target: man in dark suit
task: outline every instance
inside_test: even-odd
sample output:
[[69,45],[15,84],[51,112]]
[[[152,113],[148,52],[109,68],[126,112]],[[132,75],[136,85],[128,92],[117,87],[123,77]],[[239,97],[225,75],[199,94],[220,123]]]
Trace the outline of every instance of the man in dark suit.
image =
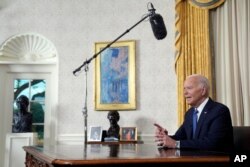
[[202,75],[194,74],[195,75],[188,76],[184,83],[184,95],[187,102],[191,107],[185,114],[185,118],[183,123],[173,136],[168,135],[168,131],[158,124],[154,124],[156,127],[156,142],[161,146],[170,148],[191,149],[213,150],[218,151],[231,151],[233,148],[233,131],[231,119],[229,109],[224,105],[220,103],[213,101],[209,96],[209,88],[210,88],[208,79]]

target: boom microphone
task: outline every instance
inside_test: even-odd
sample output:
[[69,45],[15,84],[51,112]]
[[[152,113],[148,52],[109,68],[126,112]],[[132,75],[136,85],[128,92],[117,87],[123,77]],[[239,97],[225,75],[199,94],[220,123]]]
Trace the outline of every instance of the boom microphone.
[[[111,46],[111,45],[117,41],[126,34],[128,33],[139,24],[143,21],[149,17],[150,23],[155,37],[159,40],[160,40],[166,37],[167,33],[167,32],[163,19],[161,15],[155,13],[155,11],[154,7],[152,3],[148,3],[147,5],[151,5],[151,6],[150,10],[148,6],[147,6],[148,10],[150,13],[146,15],[144,15],[144,17],[132,26],[119,36],[111,42],[106,45],[106,47],[102,48],[99,52],[95,53],[92,57],[83,62],[83,64],[73,71],[73,73],[76,77],[77,72],[81,71],[81,70],[85,65],[85,71],[87,75],[88,68],[88,64],[100,54],[105,50]],[[86,133],[85,136],[87,136]]]
[[150,18],[150,22],[154,35],[156,38],[156,39],[160,40],[165,38],[167,34],[167,32],[163,19],[161,15],[155,13],[155,11],[154,7],[152,3],[150,3],[151,7],[152,8],[147,10],[149,10],[150,13],[151,11]]

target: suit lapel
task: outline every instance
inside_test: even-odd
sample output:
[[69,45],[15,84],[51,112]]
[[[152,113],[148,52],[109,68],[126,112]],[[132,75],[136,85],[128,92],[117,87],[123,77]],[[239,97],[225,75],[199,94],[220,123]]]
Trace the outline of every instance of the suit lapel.
[[209,98],[209,100],[203,109],[203,110],[199,118],[197,125],[195,134],[195,138],[197,138],[199,136],[201,129],[201,128],[203,124],[205,119],[206,119],[206,115],[208,114],[209,109],[212,105],[213,101]]

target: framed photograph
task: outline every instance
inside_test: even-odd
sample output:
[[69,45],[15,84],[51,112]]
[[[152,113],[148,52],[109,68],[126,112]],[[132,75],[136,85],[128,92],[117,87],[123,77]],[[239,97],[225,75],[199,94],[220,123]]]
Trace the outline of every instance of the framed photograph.
[[137,141],[137,128],[135,127],[121,127],[120,130],[120,141]]
[[88,139],[88,141],[101,141],[102,139],[102,127],[100,126],[90,126],[89,134]]
[[[95,110],[105,110],[103,111],[112,110],[127,110],[136,109],[136,101],[135,78],[135,43],[134,39],[129,41],[118,41],[113,44],[99,55],[97,57],[95,60]],[[109,42],[99,42],[95,44],[95,52],[97,53],[109,44]]]

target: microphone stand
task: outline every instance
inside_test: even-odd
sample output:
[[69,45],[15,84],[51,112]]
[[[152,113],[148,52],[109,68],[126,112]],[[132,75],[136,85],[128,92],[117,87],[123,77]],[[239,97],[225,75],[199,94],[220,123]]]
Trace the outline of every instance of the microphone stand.
[[83,107],[82,111],[84,118],[84,140],[85,146],[86,148],[87,140],[87,119],[88,115],[87,102],[87,76],[89,68],[88,67],[88,63],[85,67],[84,72],[85,70],[85,77],[86,75],[85,80],[85,85],[86,83],[85,90],[85,98],[84,109]]
[[88,114],[87,105],[87,78],[88,66],[90,62],[94,59],[100,54],[108,48],[114,43],[126,34],[128,33],[135,27],[147,18],[155,14],[155,10],[152,5],[152,8],[148,10],[151,12],[146,15],[140,20],[132,26],[119,36],[111,42],[105,47],[99,51],[99,52],[95,54],[90,58],[85,61],[84,62],[84,63],[73,71],[73,73],[76,77],[77,76],[76,73],[80,71],[81,71],[82,67],[86,66],[85,67],[86,81],[86,88],[85,101],[85,105],[82,111],[84,118],[84,128],[85,142],[83,143],[87,144],[87,118]]

